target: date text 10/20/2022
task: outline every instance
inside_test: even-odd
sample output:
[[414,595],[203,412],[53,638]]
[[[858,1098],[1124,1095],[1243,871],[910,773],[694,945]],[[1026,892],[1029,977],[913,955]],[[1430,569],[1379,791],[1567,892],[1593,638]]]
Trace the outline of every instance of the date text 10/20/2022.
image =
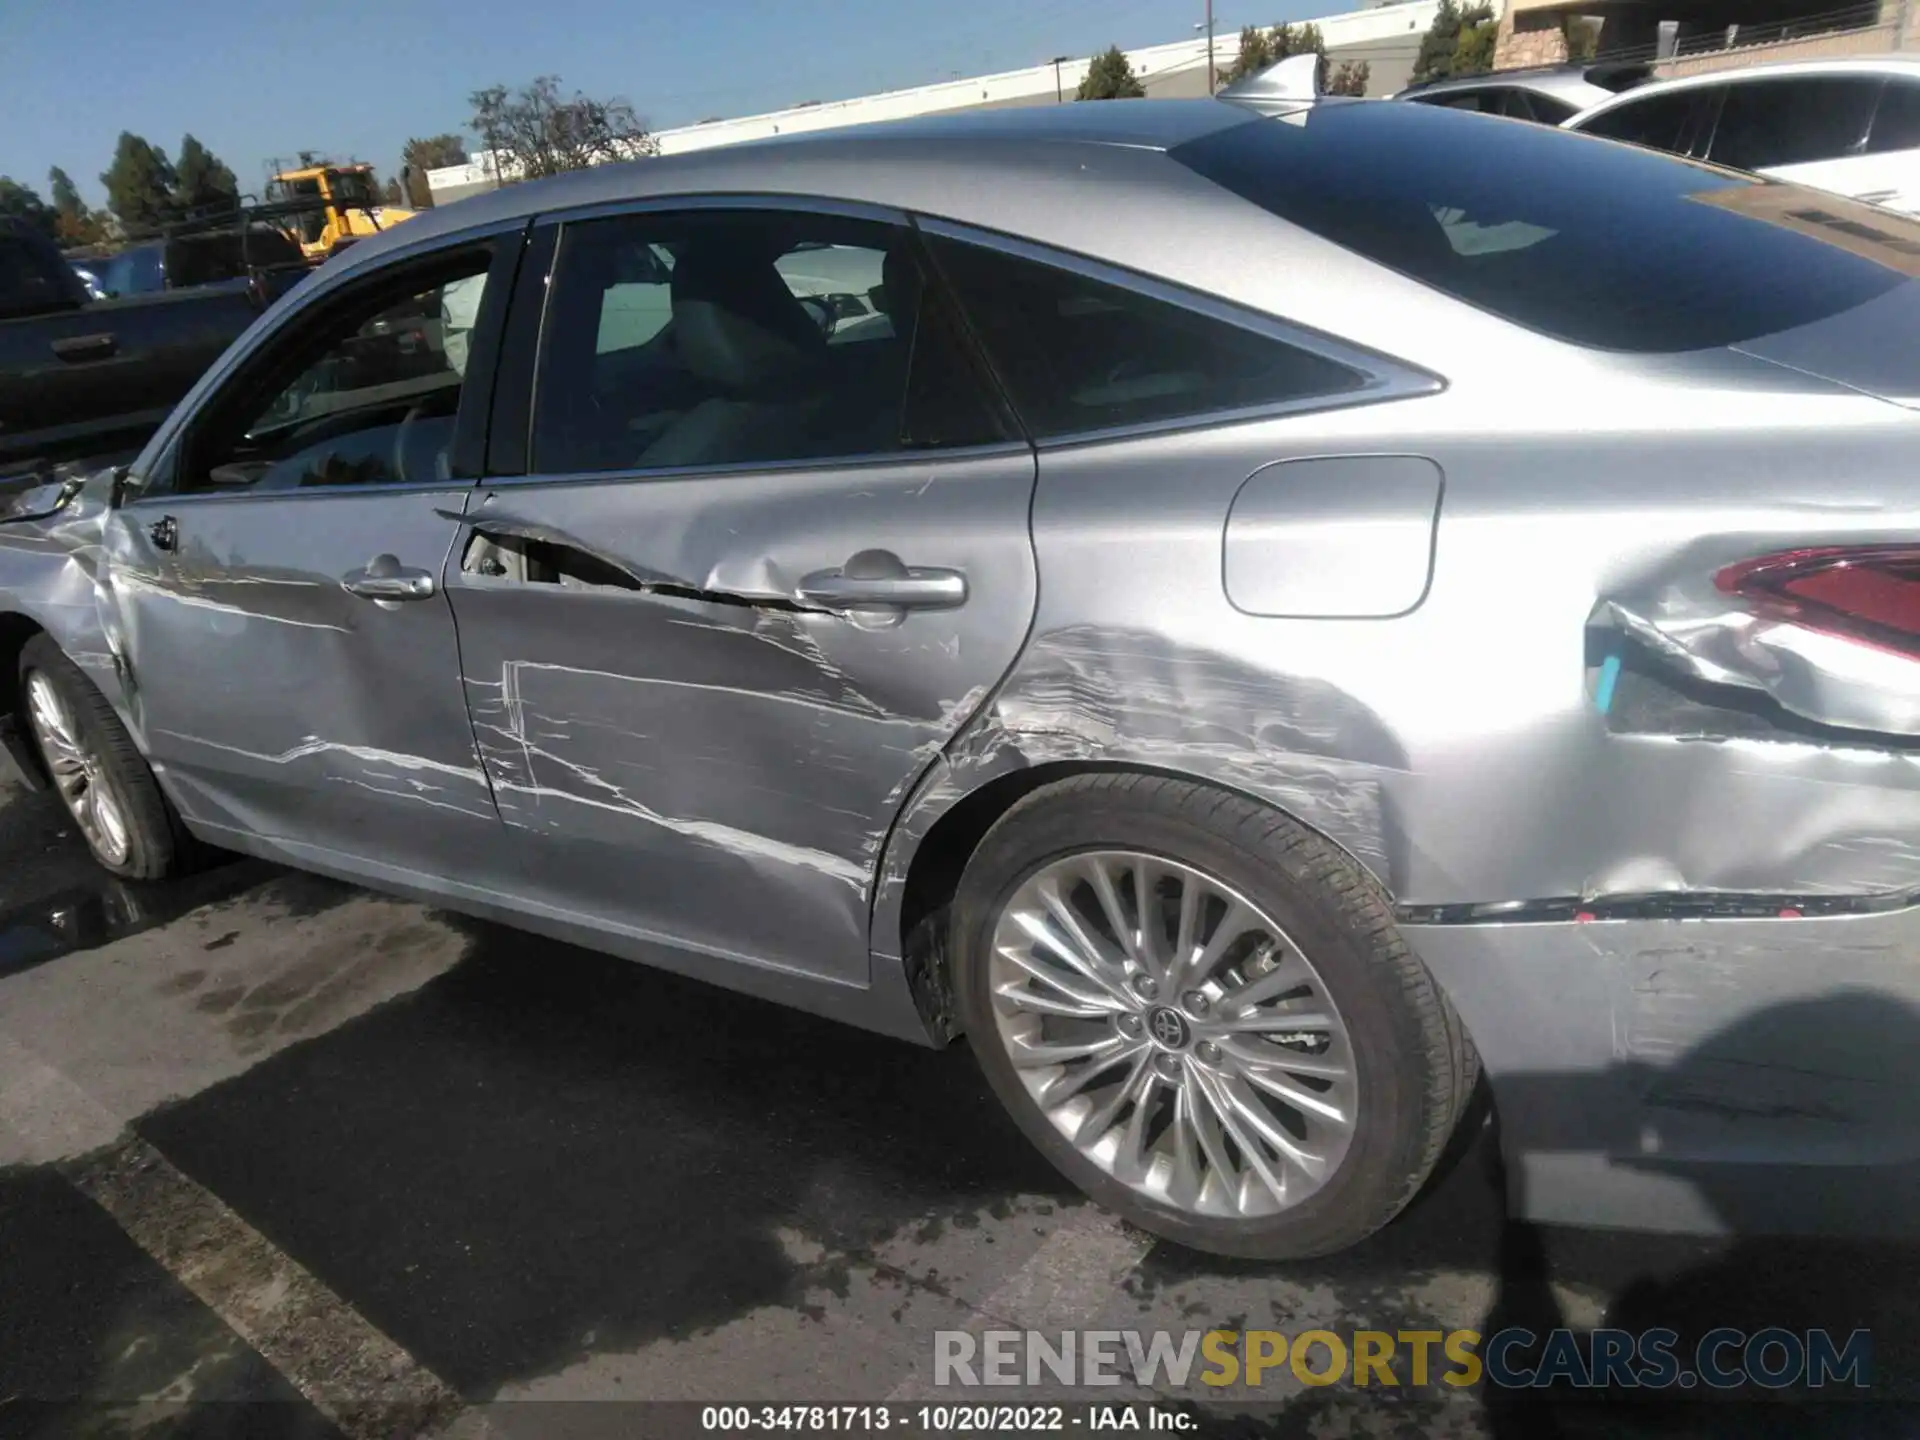
[[905,1434],[999,1434],[1077,1430],[1179,1433],[1198,1430],[1202,1420],[1190,1411],[1139,1403],[1105,1405],[1092,1403],[1019,1405],[882,1403],[870,1405],[764,1405],[702,1406],[699,1429],[706,1432],[798,1431],[811,1433],[900,1431]]
[[1486,1335],[1470,1330],[1306,1330],[1290,1336],[1280,1331],[1037,1331],[935,1332],[933,1379],[934,1387],[1134,1384],[1165,1393],[1198,1384],[1210,1388],[1349,1384],[1362,1388],[1478,1387],[1666,1390],[1819,1389],[1870,1386],[1871,1335],[1864,1331],[1717,1328],[1688,1343],[1673,1329],[1532,1332],[1515,1326]]

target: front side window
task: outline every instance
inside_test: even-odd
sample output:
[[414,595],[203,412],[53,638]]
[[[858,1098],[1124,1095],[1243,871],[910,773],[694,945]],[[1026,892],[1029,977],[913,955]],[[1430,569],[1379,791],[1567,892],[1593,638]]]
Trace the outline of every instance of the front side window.
[[431,483],[451,479],[450,455],[467,360],[466,339],[486,286],[489,252],[476,252],[413,279],[300,320],[301,332],[276,349],[260,370],[237,379],[233,389],[196,422],[182,476],[184,488],[272,491],[343,486]]
[[1711,92],[1696,89],[1645,97],[1617,106],[1581,124],[1578,128],[1584,133],[1674,153],[1687,153],[1692,136],[1692,120],[1697,106],[1711,106]]
[[570,224],[563,231],[546,314],[534,410],[532,469],[539,473],[568,474],[700,466],[747,466],[985,443],[1005,436],[933,290],[925,284],[913,237],[904,227],[802,212],[728,210],[629,216]]
[[1830,76],[1747,81],[1729,86],[1708,156],[1714,163],[1749,170],[1836,159],[1858,152],[1864,146],[1883,82],[1876,76]]
[[933,242],[938,261],[1011,391],[1014,406],[1035,438],[1049,438],[1268,406],[1358,390],[1367,380],[1361,373],[1255,330],[1065,268],[1012,255],[993,248],[941,238]]

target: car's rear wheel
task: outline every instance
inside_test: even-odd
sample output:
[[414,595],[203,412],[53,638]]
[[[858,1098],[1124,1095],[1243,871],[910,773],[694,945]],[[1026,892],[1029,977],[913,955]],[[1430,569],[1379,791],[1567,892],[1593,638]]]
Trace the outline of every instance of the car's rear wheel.
[[133,740],[97,687],[46,636],[36,636],[22,650],[19,686],[27,724],[50,780],[98,863],[118,877],[143,880],[164,878],[190,867],[194,849]]
[[1018,803],[990,831],[971,860],[955,905],[956,982],[969,1041],[995,1091],[1039,1149],[1093,1198],[1157,1234],[1215,1253],[1270,1258],[1328,1253],[1356,1242],[1397,1215],[1432,1170],[1474,1082],[1472,1053],[1446,1000],[1398,935],[1383,894],[1343,851],[1286,817],[1245,799],[1193,783],[1139,775],[1095,774],[1046,785]]

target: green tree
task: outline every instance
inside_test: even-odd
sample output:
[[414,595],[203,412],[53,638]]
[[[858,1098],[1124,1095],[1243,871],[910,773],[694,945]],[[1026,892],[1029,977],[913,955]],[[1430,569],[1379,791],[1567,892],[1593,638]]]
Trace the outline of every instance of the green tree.
[[1488,7],[1477,6],[1463,13],[1463,24],[1452,58],[1451,74],[1457,76],[1483,74],[1492,71],[1498,32],[1498,22],[1494,20]]
[[83,201],[73,181],[62,168],[55,166],[50,169],[48,178],[57,235],[62,244],[73,246],[96,244],[106,239],[101,217],[94,214]]
[[25,226],[52,238],[56,232],[56,213],[34,189],[0,174],[0,222],[11,222]]
[[1110,46],[1107,51],[1095,56],[1076,93],[1076,100],[1103,100],[1145,97],[1144,86],[1132,70],[1125,54],[1116,46]]
[[1316,53],[1324,59],[1326,54],[1324,39],[1316,24],[1308,23],[1297,28],[1283,24],[1262,33],[1257,27],[1248,27],[1242,31],[1240,53],[1224,77],[1226,83],[1232,83],[1299,54]]
[[59,216],[79,218],[87,214],[87,208],[80,196],[74,182],[62,168],[55,166],[49,169],[48,180],[53,207]]
[[1453,0],[1440,0],[1439,8],[1427,32],[1422,38],[1409,83],[1487,72],[1491,67],[1498,25],[1488,4],[1476,4],[1463,8]]
[[1270,34],[1256,26],[1247,26],[1241,30],[1239,52],[1234,62],[1221,77],[1223,82],[1229,84],[1268,68],[1275,62]]
[[108,207],[129,235],[151,230],[172,218],[177,176],[164,151],[139,136],[123,131],[118,140],[112,165],[99,177],[107,193]]
[[390,177],[385,183],[382,194],[383,204],[393,207],[401,207],[405,205],[407,198],[398,179]]
[[1570,61],[1581,62],[1592,60],[1597,52],[1603,22],[1593,17],[1567,16],[1563,21],[1563,31]]
[[175,196],[177,205],[184,210],[215,210],[238,206],[238,182],[230,168],[189,133],[182,140],[176,165]]
[[467,164],[470,158],[461,137],[452,133],[423,138],[409,138],[402,150],[403,174],[407,201],[416,209],[430,208],[433,202],[426,172],[435,169]]
[[1326,93],[1336,95],[1365,96],[1370,78],[1370,63],[1364,60],[1356,63],[1344,62],[1338,65],[1326,87]]

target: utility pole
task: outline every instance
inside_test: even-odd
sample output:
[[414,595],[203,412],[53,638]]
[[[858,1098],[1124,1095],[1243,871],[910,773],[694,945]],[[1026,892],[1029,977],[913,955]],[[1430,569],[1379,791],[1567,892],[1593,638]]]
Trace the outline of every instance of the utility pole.
[[1206,32],[1207,52],[1207,83],[1209,97],[1216,92],[1215,40],[1215,24],[1212,0],[1206,0],[1204,21],[1197,23],[1193,28],[1204,28]]
[[1052,61],[1056,74],[1056,104],[1063,103],[1063,93],[1060,67],[1062,63],[1070,57],[1062,56],[1055,56]]

